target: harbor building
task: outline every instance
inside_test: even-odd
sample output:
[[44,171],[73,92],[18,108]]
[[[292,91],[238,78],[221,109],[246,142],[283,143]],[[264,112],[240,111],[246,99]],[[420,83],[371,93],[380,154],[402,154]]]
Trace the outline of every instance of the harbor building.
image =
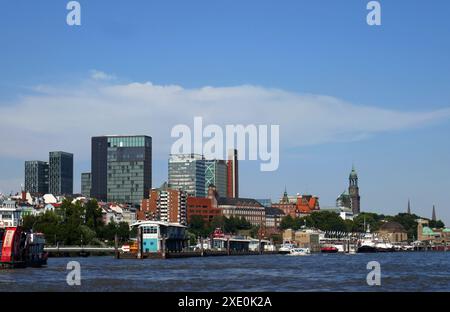
[[[227,190],[226,197],[231,198],[238,198],[239,196],[239,185],[238,162],[238,151],[235,149],[231,149],[228,151],[227,170]],[[220,195],[225,197],[225,194]]]
[[378,233],[383,239],[391,243],[405,242],[409,239],[408,238],[407,232],[401,224],[397,222],[386,222],[379,227]]
[[35,194],[45,194],[49,192],[49,166],[48,162],[40,161],[25,161],[25,178],[24,191]]
[[86,197],[91,197],[92,178],[91,173],[89,172],[85,173],[81,173],[81,194]]
[[416,220],[418,224],[417,229],[417,239],[420,241],[429,243],[448,244],[450,243],[450,228],[431,228],[429,224],[429,220],[421,219]]
[[170,188],[184,190],[189,196],[200,197],[205,197],[205,159],[202,155],[194,154],[173,154],[169,156],[168,169],[168,183]]
[[227,193],[227,163],[223,160],[217,160],[205,160],[205,194],[209,193],[208,192],[209,185],[215,185],[217,192],[223,196]]
[[69,195],[73,194],[73,154],[61,151],[55,151],[49,153],[49,193],[56,195]]
[[316,252],[320,251],[320,232],[309,229],[299,230],[295,231],[291,229],[286,229],[283,233],[283,241],[295,242],[298,247],[306,248],[310,248],[312,251]]
[[151,189],[148,199],[143,199],[140,210],[138,213],[138,220],[157,220],[172,223],[178,223],[183,225],[187,224],[186,204],[187,198],[187,193],[182,190],[178,190],[169,188],[165,183],[160,189]]
[[137,228],[140,235],[138,233],[138,244],[140,244],[140,250],[144,253],[178,252],[181,251],[188,246],[188,237],[186,231],[186,226],[179,224],[151,220],[153,221],[138,221],[131,226]]
[[118,135],[106,136],[92,137],[91,142],[91,178],[92,184],[91,193],[91,197],[104,201],[124,203],[130,203],[136,205],[140,205],[142,198],[148,198],[152,183],[152,138],[144,135],[134,135],[130,136]]

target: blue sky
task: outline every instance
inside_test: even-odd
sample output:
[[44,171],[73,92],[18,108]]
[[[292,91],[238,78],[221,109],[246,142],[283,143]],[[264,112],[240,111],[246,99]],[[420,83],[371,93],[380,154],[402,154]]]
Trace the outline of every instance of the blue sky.
[[[76,179],[75,189],[79,190],[79,173],[89,169],[89,137],[118,129],[143,132],[154,137],[154,186],[163,182],[167,174],[167,131],[155,130],[151,125],[157,123],[151,112],[144,116],[150,125],[137,127],[131,113],[120,119],[107,119],[99,128],[93,127],[89,109],[71,110],[67,106],[93,99],[92,108],[98,108],[102,88],[110,86],[117,88],[150,81],[156,86],[177,85],[188,91],[210,86],[217,88],[257,86],[260,92],[276,89],[294,95],[310,94],[333,97],[350,105],[349,110],[323,109],[318,114],[333,112],[333,116],[317,116],[314,110],[297,110],[290,104],[248,102],[243,111],[228,112],[226,121],[243,120],[257,122],[260,109],[282,111],[292,109],[296,117],[288,123],[285,115],[278,121],[282,135],[280,169],[272,173],[258,172],[259,163],[244,162],[241,167],[241,195],[277,199],[286,187],[291,194],[309,192],[320,196],[322,206],[332,205],[336,197],[346,188],[349,171],[353,162],[359,173],[363,210],[394,214],[406,210],[407,199],[411,198],[413,211],[429,217],[434,203],[439,217],[450,224],[450,158],[448,109],[450,105],[450,42],[450,3],[446,1],[382,1],[382,27],[369,27],[366,23],[366,0],[312,1],[104,1],[96,0],[82,1],[82,24],[79,28],[66,26],[66,0],[44,1],[2,1],[0,7],[0,106],[4,144],[0,156],[0,191],[16,190],[23,177],[23,161],[31,157],[45,159],[49,149],[71,149],[74,144]],[[399,119],[414,115],[412,120],[395,130],[396,114],[384,125],[383,114],[365,121],[380,124],[376,129],[359,126],[327,140],[316,140],[310,144],[293,144],[297,139],[295,131],[302,131],[299,141],[311,134],[314,139],[318,128],[333,130],[329,125],[337,120],[349,123],[348,116],[362,117],[357,110],[366,107],[398,113]],[[93,81],[93,70],[101,71],[113,77],[107,81]],[[420,114],[435,112],[425,123],[419,120]],[[122,106],[134,110],[132,98],[123,102]],[[62,139],[58,134],[67,131],[69,122],[72,130]],[[46,105],[61,98],[60,106]],[[180,109],[190,110],[188,106],[176,102]],[[169,129],[173,126],[169,117],[165,122]],[[243,99],[253,98],[243,91]],[[74,91],[88,96],[73,96]],[[296,122],[300,128],[291,127]],[[303,129],[302,124],[312,125]]]

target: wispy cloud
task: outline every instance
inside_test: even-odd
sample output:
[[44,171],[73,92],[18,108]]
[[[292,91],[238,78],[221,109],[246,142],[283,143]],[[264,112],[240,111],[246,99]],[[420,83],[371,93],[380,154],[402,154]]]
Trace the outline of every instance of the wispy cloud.
[[106,81],[115,80],[116,78],[116,76],[114,75],[108,74],[102,71],[96,70],[92,70],[90,71],[91,77],[91,79],[95,80]]
[[206,87],[189,89],[176,85],[156,85],[149,82],[120,84],[109,78],[114,76],[95,71],[90,79],[98,82],[93,84],[82,82],[74,88],[59,88],[55,86],[40,86],[38,90],[46,92],[21,97],[16,103],[3,103],[0,107],[0,140],[2,144],[0,155],[21,158],[33,158],[45,151],[56,149],[62,149],[76,153],[76,158],[88,160],[90,156],[90,137],[95,135],[112,134],[145,134],[153,136],[155,157],[165,158],[169,152],[173,140],[170,136],[170,130],[174,125],[182,123],[191,125],[194,116],[202,116],[205,123],[226,124],[279,124],[281,135],[281,149],[289,149],[306,145],[345,141],[359,140],[378,133],[397,130],[403,130],[432,123],[450,117],[450,109],[415,112],[399,111],[350,103],[330,96],[296,93],[250,85],[244,85],[232,87]]

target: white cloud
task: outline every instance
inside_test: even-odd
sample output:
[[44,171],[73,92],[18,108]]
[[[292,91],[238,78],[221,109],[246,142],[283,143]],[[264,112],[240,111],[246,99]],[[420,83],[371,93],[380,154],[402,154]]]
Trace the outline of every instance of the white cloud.
[[95,80],[106,81],[111,80],[115,80],[116,78],[116,76],[108,74],[104,72],[96,70],[91,70],[91,79]]
[[377,133],[405,129],[428,124],[450,116],[450,109],[422,112],[406,112],[353,104],[329,96],[293,93],[281,90],[248,85],[229,87],[208,87],[188,89],[175,85],[155,85],[149,82],[122,84],[104,81],[109,75],[96,71],[91,78],[97,81],[103,79],[103,83],[81,83],[75,88],[59,88],[55,86],[40,86],[38,90],[46,92],[21,97],[16,103],[3,103],[0,107],[0,140],[2,144],[0,155],[25,159],[35,158],[50,150],[65,150],[75,153],[76,159],[88,160],[90,156],[90,137],[95,135],[114,134],[147,134],[153,137],[154,157],[164,159],[170,151],[173,140],[170,136],[170,131],[173,126],[180,123],[192,125],[194,116],[202,116],[205,123],[228,124],[279,124],[281,135],[281,149],[293,148],[306,145],[343,141],[358,140]]

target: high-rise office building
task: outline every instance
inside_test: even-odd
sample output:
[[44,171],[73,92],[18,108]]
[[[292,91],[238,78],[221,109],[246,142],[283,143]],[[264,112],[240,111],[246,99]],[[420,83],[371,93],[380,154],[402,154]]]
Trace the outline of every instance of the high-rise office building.
[[49,190],[48,179],[49,181],[49,163],[42,161],[25,161],[25,186],[24,191],[32,193],[46,194]]
[[56,195],[69,195],[73,193],[73,154],[60,151],[49,152],[49,193]]
[[235,149],[230,149],[228,152],[228,157],[227,164],[228,168],[227,181],[227,192],[226,197],[233,198],[238,198],[239,196],[238,173],[238,151]]
[[205,160],[202,155],[194,154],[178,154],[174,155],[170,155],[168,169],[169,180],[168,183],[170,188],[176,189],[180,189],[186,192],[189,196],[202,197],[206,197],[205,186]]
[[208,192],[209,185],[214,185],[216,188],[217,193],[218,191],[219,196],[225,197],[227,194],[227,163],[223,160],[205,160],[205,194],[209,193]]
[[81,173],[81,194],[86,197],[90,197],[91,195],[91,190],[92,184],[91,173],[89,172],[87,173]]
[[142,199],[147,198],[152,185],[152,137],[141,135],[133,136],[110,136],[92,137],[91,146],[91,168],[92,180],[91,197],[112,202],[129,203],[140,205]]

